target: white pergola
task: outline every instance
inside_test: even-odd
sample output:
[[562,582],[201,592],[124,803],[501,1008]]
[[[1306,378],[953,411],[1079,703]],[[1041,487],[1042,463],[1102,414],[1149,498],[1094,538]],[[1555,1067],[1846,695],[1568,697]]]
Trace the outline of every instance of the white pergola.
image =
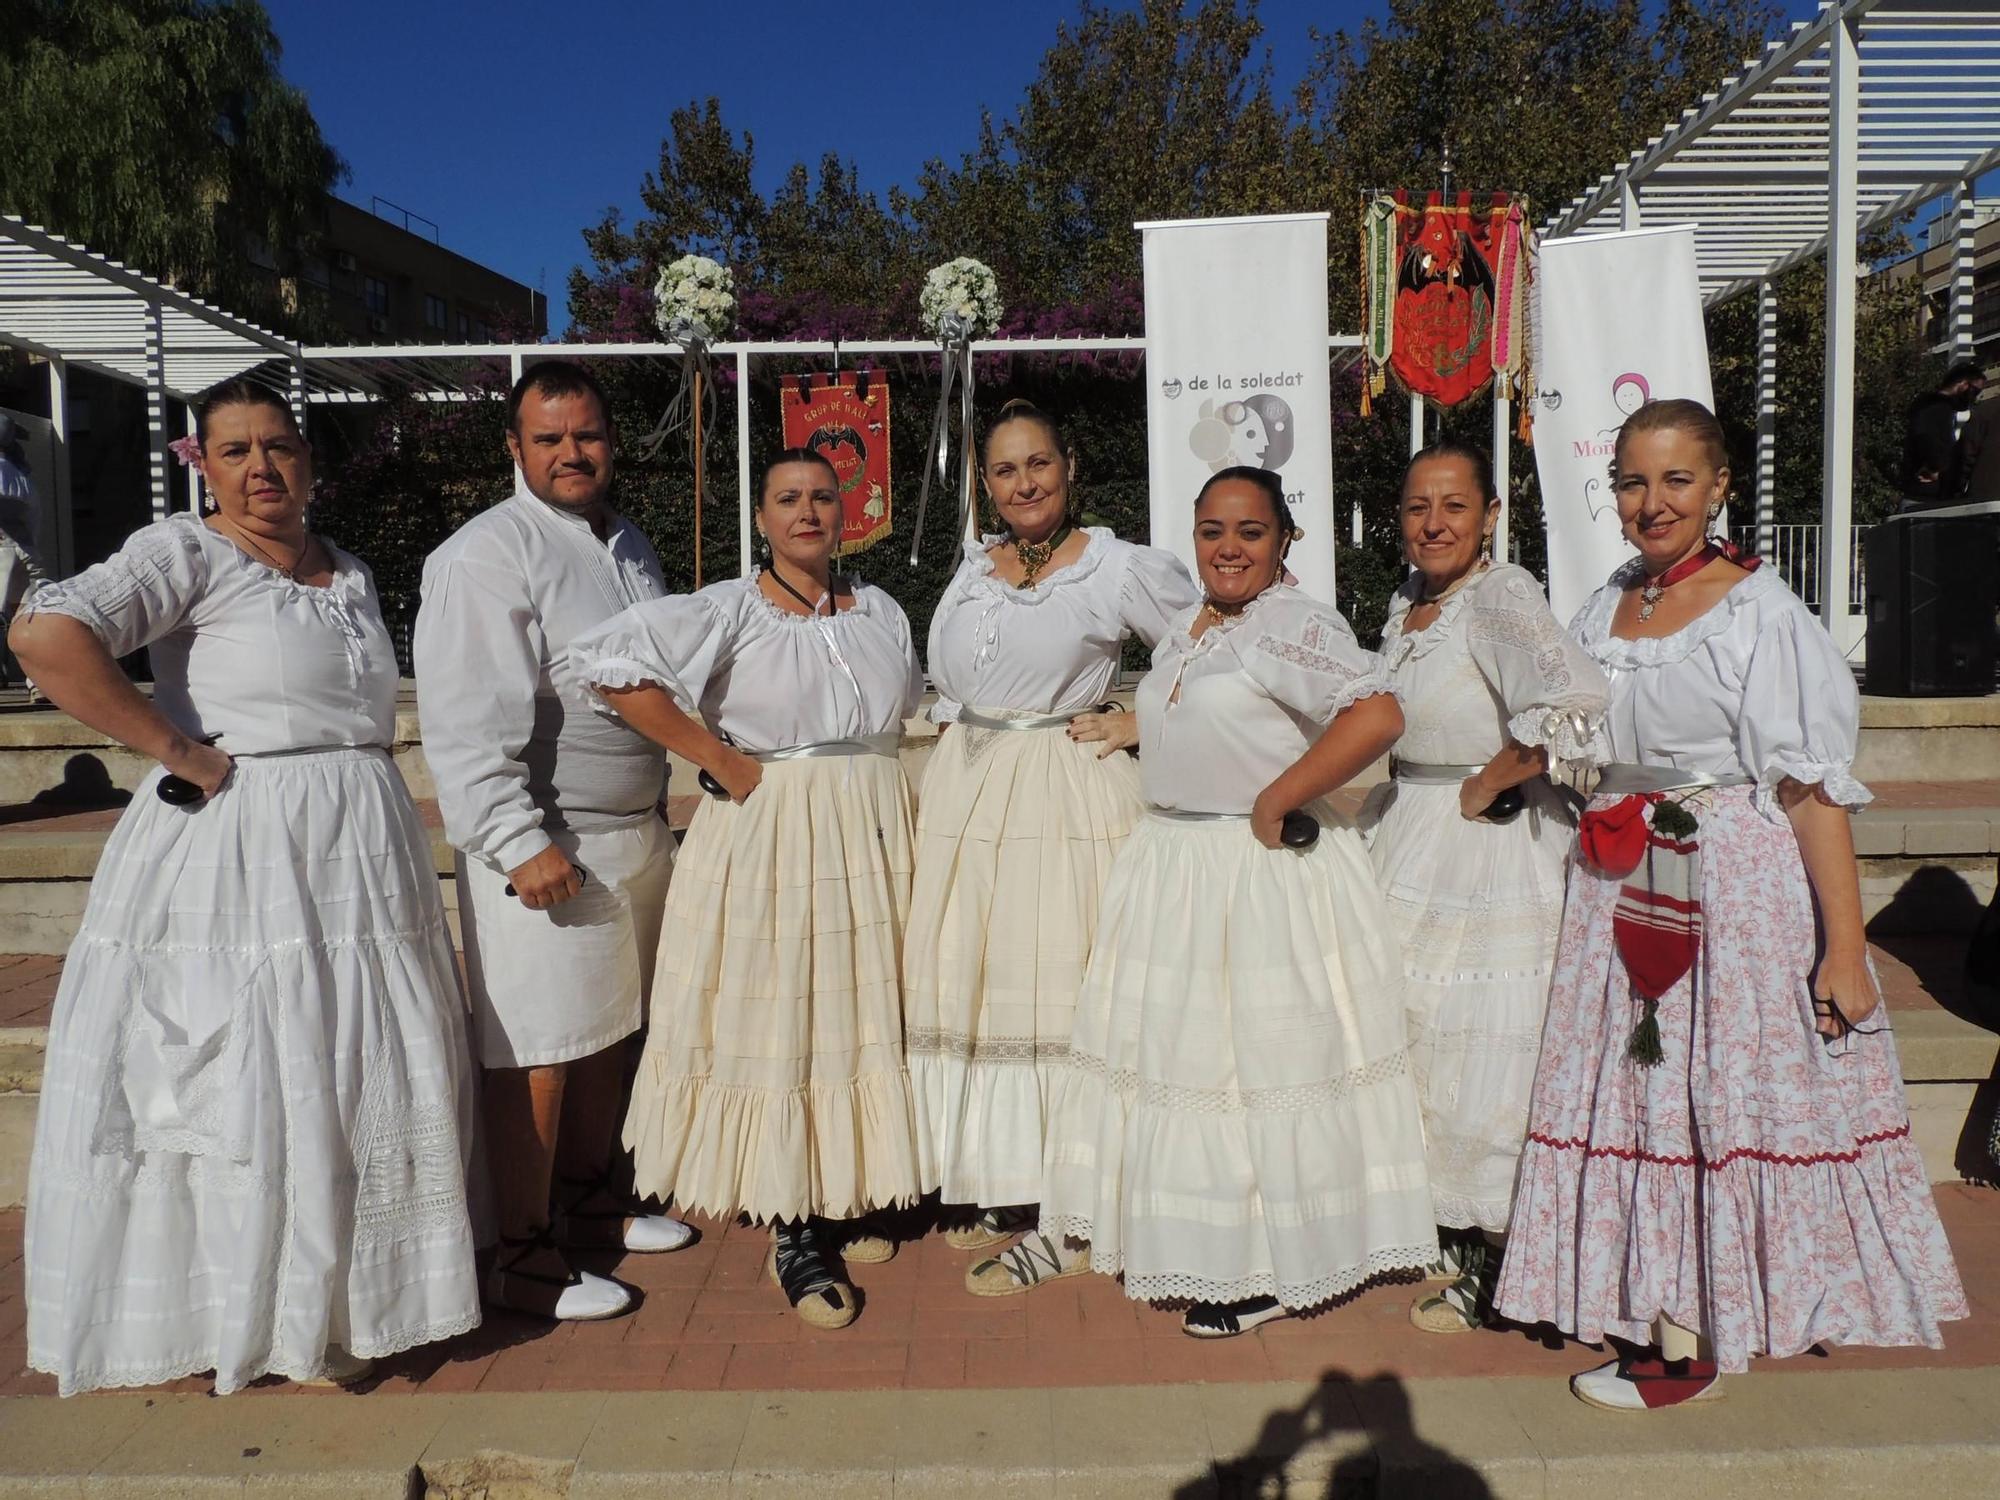
[[[51,561],[66,572],[72,564],[68,450],[69,370],[87,369],[142,387],[146,394],[151,499],[154,516],[165,516],[173,506],[168,401],[190,402],[211,385],[252,372],[290,395],[296,410],[303,412],[303,368],[298,347],[280,336],[21,219],[0,214],[0,343],[26,350],[47,360],[56,471],[54,485],[58,541]],[[195,477],[188,472],[186,505],[193,505]]]
[[1855,332],[1858,236],[1893,224],[1941,197],[1955,197],[1956,255],[1950,307],[1954,357],[1972,354],[1973,190],[1977,178],[2000,165],[2000,0],[1838,0],[1792,29],[1548,222],[1543,238],[1610,233],[1646,224],[1694,224],[1702,291],[1709,306],[1752,291],[1759,295],[1758,462],[1760,535],[1769,535],[1775,464],[1777,317],[1775,278],[1824,255],[1826,265],[1827,367],[1825,377],[1820,595],[1825,625],[1845,650],[1856,645],[1862,624],[1850,605]]

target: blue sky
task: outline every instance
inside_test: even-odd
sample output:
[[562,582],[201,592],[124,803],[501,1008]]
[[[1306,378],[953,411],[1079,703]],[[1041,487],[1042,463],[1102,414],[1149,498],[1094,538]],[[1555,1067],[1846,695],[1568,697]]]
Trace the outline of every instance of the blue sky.
[[[796,159],[814,163],[830,148],[857,162],[864,183],[877,192],[912,182],[927,157],[955,159],[975,141],[982,107],[1011,113],[1076,0],[1022,0],[974,5],[944,0],[859,0],[842,7],[783,0],[702,6],[634,0],[573,0],[566,5],[508,0],[265,0],[284,47],[283,72],[306,92],[322,128],[352,169],[344,195],[364,206],[377,195],[439,224],[442,243],[549,293],[552,332],[566,327],[565,281],[570,267],[583,259],[580,231],[612,204],[633,215],[643,174],[654,166],[671,109],[715,94],[731,127],[754,133],[761,184],[769,187]],[[1266,0],[1261,9],[1278,84],[1288,90],[1306,66],[1310,29],[1354,29],[1382,0]],[[1806,0],[1790,0],[1789,13],[1809,13]]]

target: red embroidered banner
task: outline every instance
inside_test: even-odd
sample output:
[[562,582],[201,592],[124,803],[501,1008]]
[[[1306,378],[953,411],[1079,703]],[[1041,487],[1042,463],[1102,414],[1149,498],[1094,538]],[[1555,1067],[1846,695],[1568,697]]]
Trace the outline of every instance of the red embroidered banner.
[[785,377],[781,382],[781,413],[784,446],[824,453],[839,478],[843,517],[840,553],[861,551],[887,536],[891,528],[890,395],[886,376],[873,370],[832,375]]
[[1430,191],[1419,208],[1404,191],[1367,200],[1363,208],[1362,237],[1366,377],[1363,410],[1382,392],[1385,368],[1406,389],[1441,407],[1453,407],[1483,392],[1499,373],[1511,388],[1520,385],[1528,368],[1526,288],[1532,262],[1532,231],[1526,226],[1526,201],[1507,193],[1441,195]]

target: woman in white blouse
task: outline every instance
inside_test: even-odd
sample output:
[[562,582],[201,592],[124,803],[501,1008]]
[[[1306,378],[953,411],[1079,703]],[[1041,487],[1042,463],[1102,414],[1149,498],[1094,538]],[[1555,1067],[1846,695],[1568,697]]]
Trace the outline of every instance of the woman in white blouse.
[[1572,632],[1612,678],[1605,732],[1610,759],[1580,828],[1497,1308],[1508,1319],[1549,1323],[1587,1343],[1619,1338],[1636,1350],[1572,1380],[1586,1403],[1635,1412],[1718,1396],[1718,1372],[1742,1372],[1753,1355],[1793,1356],[1819,1344],[1940,1345],[1940,1321],[1967,1316],[1965,1299],[1910,1130],[1895,1047],[1867,956],[1848,813],[1870,795],[1851,775],[1860,715],[1851,672],[1827,634],[1777,577],[1707,537],[1730,485],[1720,425],[1702,405],[1680,399],[1643,405],[1620,429],[1612,471],[1621,522],[1639,555],[1584,605]]
[[[72,715],[161,764],[140,786],[106,845],[56,999],[31,1172],[26,1231],[29,1364],[57,1376],[62,1393],[160,1382],[211,1369],[219,1393],[273,1373],[303,1380],[355,1377],[366,1360],[468,1330],[480,1317],[464,1186],[472,1102],[463,1006],[427,835],[389,755],[400,673],[367,569],[305,528],[311,457],[286,405],[267,389],[238,380],[207,396],[196,412],[201,468],[218,509],[207,521],[181,514],[138,531],[111,559],[33,594],[9,641],[40,686]],[[119,673],[115,658],[149,646],[157,686],[149,701]]]
[[[980,1211],[945,1232],[958,1249],[986,1249],[1032,1223],[1041,1181],[1049,1076],[1069,1045],[1073,1012],[1110,862],[1142,810],[1136,762],[1121,751],[1138,740],[1133,714],[1096,711],[1111,689],[1124,639],[1136,633],[1150,648],[1197,593],[1178,558],[1072,522],[1073,451],[1053,421],[1027,402],[1011,401],[986,435],[980,473],[1007,533],[966,544],[964,560],[932,615],[928,656],[943,731],[928,763],[919,803],[916,881],[904,960],[906,1034],[924,1190]],[[966,1278],[975,1293],[1009,1294],[1080,1265],[1058,1247],[1039,1242],[974,1265]]]
[[[1385,1272],[1426,1266],[1437,1257],[1417,1101],[1408,1066],[1397,946],[1357,832],[1323,799],[1390,747],[1403,725],[1387,676],[1338,614],[1279,581],[1293,525],[1275,474],[1242,467],[1218,471],[1195,502],[1195,551],[1206,602],[1179,613],[1138,692],[1144,797],[1151,806],[1113,864],[1068,1057],[1055,1082],[1041,1231],[1089,1243],[1092,1270],[1122,1277],[1133,1299],[1191,1301],[1183,1326],[1193,1337],[1226,1337],[1338,1296]],[[1318,825],[1309,848],[1286,845],[1286,815],[1303,809]],[[1293,845],[1312,829],[1292,818]]]
[[643,602],[579,639],[571,649],[576,671],[628,725],[694,763],[722,790],[696,811],[670,884],[647,1037],[625,1128],[638,1190],[718,1217],[743,1213],[775,1229],[767,1270],[805,1321],[844,1328],[858,1311],[840,1259],[888,1259],[894,1244],[841,1222],[915,1200],[918,1177],[909,1085],[903,1058],[899,954],[910,901],[913,843],[911,794],[898,758],[903,722],[922,696],[923,678],[905,614],[883,591],[829,572],[841,525],[837,477],[822,455],[788,449],[766,470],[754,521],[770,552],[761,571],[684,596]]
[[1463,1332],[1488,1315],[1527,1120],[1575,818],[1544,774],[1551,765],[1583,758],[1604,708],[1607,684],[1593,661],[1562,631],[1531,574],[1487,559],[1499,508],[1486,455],[1455,444],[1437,444],[1414,456],[1406,470],[1400,501],[1403,541],[1413,574],[1392,598],[1381,650],[1405,714],[1389,781],[1372,797],[1362,819],[1381,889],[1402,941],[1411,1062],[1423,1108],[1430,1183],[1449,1286],[1417,1298],[1411,1320],[1427,1332]]

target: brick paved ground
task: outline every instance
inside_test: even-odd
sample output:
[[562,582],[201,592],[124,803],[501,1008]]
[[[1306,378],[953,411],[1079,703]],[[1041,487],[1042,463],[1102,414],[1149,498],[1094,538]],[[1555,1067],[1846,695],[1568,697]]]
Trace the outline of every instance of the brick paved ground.
[[[1013,1299],[975,1299],[960,1284],[967,1257],[929,1235],[885,1265],[853,1268],[865,1308],[851,1329],[829,1334],[802,1325],[763,1276],[764,1234],[706,1222],[702,1243],[672,1256],[628,1257],[617,1272],[645,1295],[636,1314],[604,1323],[553,1325],[498,1312],[474,1334],[388,1362],[368,1390],[454,1392],[701,1389],[930,1389],[1306,1380],[1336,1369],[1354,1376],[1545,1376],[1555,1380],[1599,1361],[1599,1353],[1514,1329],[1443,1338],[1416,1332],[1406,1320],[1409,1286],[1380,1286],[1315,1317],[1272,1324],[1236,1340],[1204,1344],[1181,1335],[1176,1314],[1128,1302],[1115,1282],[1092,1276],[1072,1278]],[[1814,1370],[1949,1368],[2000,1365],[2000,1216],[2000,1192],[1950,1184],[1937,1190],[1941,1210],[1973,1300],[1974,1317],[1948,1327],[1946,1350],[1846,1350],[1769,1363],[1763,1367]],[[19,1212],[0,1213],[0,1394],[48,1394],[54,1382],[26,1372]],[[299,1388],[274,1380],[258,1390],[286,1394]],[[192,1378],[175,1388],[205,1392],[208,1382]]]

